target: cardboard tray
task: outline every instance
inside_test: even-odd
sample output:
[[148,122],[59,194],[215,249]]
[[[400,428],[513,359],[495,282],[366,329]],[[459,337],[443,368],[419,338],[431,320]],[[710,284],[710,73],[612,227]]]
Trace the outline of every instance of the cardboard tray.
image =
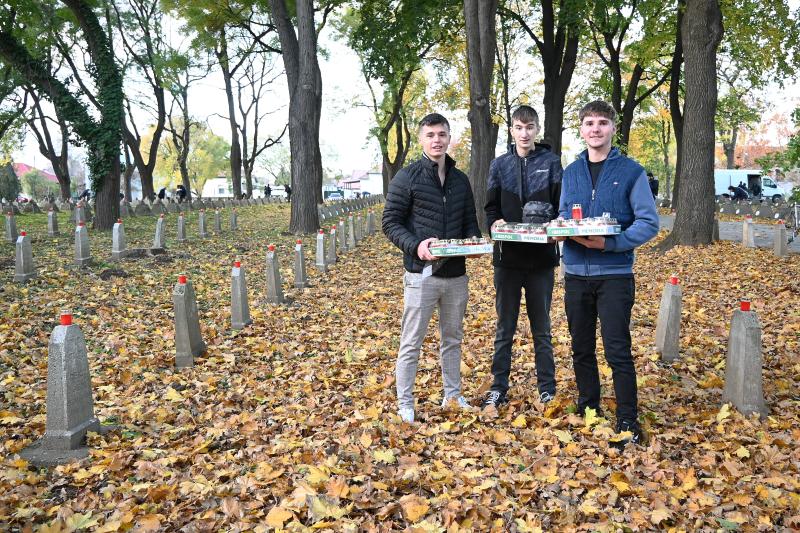
[[493,250],[493,243],[486,243],[488,244],[468,245],[449,245],[442,247],[429,247],[431,254],[437,257],[447,257],[462,256],[482,254],[490,254]]
[[551,237],[558,236],[571,236],[616,235],[621,233],[621,226],[617,224],[618,225],[600,225],[564,227],[547,226],[547,235]]

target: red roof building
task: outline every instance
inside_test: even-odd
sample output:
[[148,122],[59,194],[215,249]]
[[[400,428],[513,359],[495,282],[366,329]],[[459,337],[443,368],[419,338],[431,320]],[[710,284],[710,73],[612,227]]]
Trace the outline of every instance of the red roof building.
[[43,175],[46,180],[54,183],[58,183],[57,177],[52,173],[38,169],[24,163],[13,163],[12,165],[17,178],[21,179],[23,175],[31,171],[37,171]]

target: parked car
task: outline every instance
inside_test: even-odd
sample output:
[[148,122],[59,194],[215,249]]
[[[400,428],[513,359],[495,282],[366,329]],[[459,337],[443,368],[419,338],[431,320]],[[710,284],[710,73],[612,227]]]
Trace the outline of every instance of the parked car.
[[332,192],[327,198],[327,200],[334,201],[343,200],[343,196],[341,193],[337,192]]

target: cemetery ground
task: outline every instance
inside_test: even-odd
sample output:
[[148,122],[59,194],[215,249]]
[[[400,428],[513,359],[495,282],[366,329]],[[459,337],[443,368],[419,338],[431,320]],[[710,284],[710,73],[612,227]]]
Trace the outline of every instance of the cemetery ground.
[[[396,412],[393,377],[402,308],[402,257],[379,232],[340,257],[325,275],[313,269],[314,236],[303,239],[311,288],[293,289],[292,262],[295,237],[285,234],[289,212],[287,205],[239,207],[239,231],[228,230],[228,209],[223,210],[224,234],[201,240],[197,236],[197,211],[187,214],[187,243],[175,241],[176,215],[168,214],[166,254],[110,263],[111,234],[89,231],[95,265],[83,270],[73,266],[72,224],[60,213],[61,237],[48,238],[45,214],[18,216],[18,227],[31,234],[38,277],[24,285],[13,283],[14,245],[2,243],[0,354],[0,518],[2,529],[26,531],[284,530],[533,531],[540,530],[786,530],[800,527],[800,263],[796,254],[781,260],[768,249],[745,249],[737,242],[718,242],[706,248],[677,248],[660,256],[649,243],[637,255],[637,298],[632,320],[633,348],[638,372],[641,419],[650,437],[646,445],[618,451],[608,446],[614,421],[574,415],[575,390],[561,285],[555,287],[552,315],[558,386],[557,400],[545,406],[538,402],[530,332],[524,325],[515,342],[510,404],[495,417],[452,407],[442,409],[436,323],[424,345],[416,385],[418,424],[401,424]],[[107,434],[89,434],[90,456],[81,462],[37,470],[15,454],[44,434],[48,339],[62,309],[71,309],[87,340],[96,417],[117,427]],[[763,329],[764,393],[771,412],[767,419],[746,418],[721,401],[729,320],[740,298],[750,298]],[[469,259],[470,292],[463,347],[463,393],[475,405],[488,387],[495,321],[491,259]],[[195,286],[206,353],[190,368],[176,371],[171,294],[178,274],[186,274]],[[654,348],[655,323],[663,285],[673,272],[679,276],[684,294],[681,357],[671,365],[661,364]],[[230,329],[230,269],[237,257],[246,269],[253,324],[238,332]],[[269,242],[277,243],[288,305],[265,304],[265,253]],[[126,218],[128,247],[151,246],[155,217]],[[600,355],[604,412],[614,413],[611,372]]]

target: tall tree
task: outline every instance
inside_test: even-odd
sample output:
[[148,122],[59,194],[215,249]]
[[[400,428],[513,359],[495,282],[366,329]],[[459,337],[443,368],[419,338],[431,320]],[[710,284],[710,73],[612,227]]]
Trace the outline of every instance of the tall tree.
[[497,43],[496,36],[496,24],[498,0],[464,0],[464,15],[466,26],[467,56],[469,75],[470,105],[468,115],[471,127],[472,149],[469,178],[472,186],[480,228],[486,230],[486,217],[483,207],[485,202],[489,168],[490,162],[494,159],[499,125],[492,120],[492,110],[491,99],[495,56]]
[[[92,185],[96,198],[96,214],[93,226],[98,229],[110,229],[118,217],[119,209],[118,201],[120,173],[119,155],[123,112],[122,97],[122,79],[115,60],[110,40],[93,9],[93,5],[86,0],[62,0],[73,22],[68,23],[82,34],[91,62],[90,73],[96,89],[96,95],[89,95],[97,101],[100,112],[99,121],[90,113],[85,103],[78,99],[66,85],[49,71],[46,61],[34,55],[17,30],[25,25],[16,20],[18,13],[12,8],[5,6],[4,21],[0,26],[0,61],[12,67],[21,78],[47,96],[61,115],[88,146],[88,161],[92,177]],[[45,24],[55,24],[39,12],[36,16]],[[41,8],[34,8],[24,14],[29,15]],[[69,17],[59,17],[59,21],[63,21]]]
[[[123,125],[124,138],[140,176],[143,197],[154,200],[153,174],[158,148],[166,123],[166,109],[164,68],[172,52],[163,37],[164,33],[163,22],[164,15],[158,0],[126,0],[125,5],[128,9],[121,9],[116,1],[111,3],[115,11],[119,39],[133,67],[146,81],[149,86],[155,105],[141,101],[136,103],[136,109],[151,109],[155,124],[150,141],[150,145],[145,149],[141,146],[142,137],[137,127],[135,118],[131,108],[131,97],[127,96],[125,100],[128,116]],[[149,154],[146,161],[143,153]]]
[[586,10],[587,2],[580,0],[540,0],[538,4],[539,10],[535,21],[531,22],[519,6],[519,2],[515,2],[513,6],[507,0],[502,8],[503,15],[510,17],[517,21],[528,36],[533,40],[540,57],[544,74],[544,95],[543,99],[544,119],[543,141],[549,145],[554,153],[561,154],[565,103],[576,65],[581,35],[584,28],[583,20]]
[[[41,98],[35,89],[29,87],[28,92],[32,102],[32,106],[27,122],[37,141],[39,152],[49,160],[59,184],[61,199],[68,200],[71,195],[71,180],[69,172],[68,156],[69,133],[67,124],[56,111],[54,119],[45,113],[41,104]],[[51,132],[51,127],[57,128],[58,136],[54,142],[54,136]]]
[[244,173],[246,193],[249,198],[253,196],[253,172],[258,158],[269,148],[280,142],[286,131],[288,126],[284,126],[283,131],[275,137],[264,135],[263,127],[265,120],[275,110],[265,109],[267,89],[281,74],[273,72],[273,66],[270,61],[270,56],[263,54],[254,54],[249,59],[240,77],[236,80],[237,88],[236,93],[240,119],[238,126],[242,141],[242,166]]
[[717,102],[717,89],[716,70],[717,48],[723,36],[722,16],[718,0],[687,0],[684,24],[682,28],[686,83],[683,161],[681,184],[678,192],[679,201],[673,230],[663,243],[664,248],[680,245],[696,246],[711,243],[714,218],[714,120]]
[[[291,20],[286,0],[269,0],[273,21],[279,36],[289,92],[289,132],[291,159],[292,201],[289,231],[296,234],[314,233],[320,225],[316,205],[322,202],[322,185],[323,173],[319,143],[322,95],[322,82],[317,53],[317,29],[315,25],[315,16],[313,0],[296,0],[296,29]],[[323,9],[323,19],[327,18],[334,5],[328,3]]]
[[677,209],[678,193],[682,173],[684,117],[683,110],[681,106],[683,86],[682,76],[684,59],[683,38],[683,23],[686,7],[686,0],[676,0],[675,31],[675,41],[670,66],[669,103],[670,114],[677,147],[674,181],[672,192],[672,207]]
[[[606,0],[596,2],[589,23],[594,51],[607,68],[602,77],[606,79],[610,89],[611,103],[619,115],[617,130],[617,142],[622,150],[627,150],[635,110],[669,78],[670,69],[661,65],[662,56],[667,58],[672,34],[667,22],[671,15],[667,4],[660,0]],[[633,32],[635,27],[640,27],[639,31]]]
[[461,15],[455,0],[407,0],[396,5],[380,0],[358,0],[343,17],[338,27],[361,61],[363,74],[372,98],[371,106],[376,122],[373,132],[379,144],[382,158],[383,192],[387,193],[389,182],[405,163],[413,136],[414,110],[420,91],[409,90],[421,77],[414,78],[430,52],[442,43],[453,39],[459,25],[456,19]]

